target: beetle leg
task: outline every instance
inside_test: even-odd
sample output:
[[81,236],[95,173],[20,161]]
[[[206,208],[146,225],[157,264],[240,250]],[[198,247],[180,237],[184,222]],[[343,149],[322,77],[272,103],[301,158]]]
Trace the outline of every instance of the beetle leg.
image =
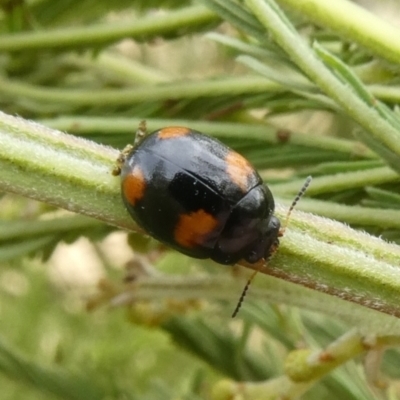
[[132,150],[140,144],[140,143],[148,133],[145,119],[144,121],[143,119],[139,124],[138,128],[135,134],[133,145],[129,144],[125,146],[125,147],[120,153],[116,161],[116,163],[112,170],[112,175],[116,176],[120,175],[122,167],[126,159]]
[[112,176],[116,176],[120,175],[122,166],[123,166],[127,157],[130,153],[133,150],[134,146],[130,144],[129,144],[125,146],[125,147],[120,153],[118,157],[112,170]]
[[133,147],[137,147],[140,143],[147,135],[148,134],[146,121],[144,120],[142,120],[139,124],[137,131],[136,131],[134,140]]

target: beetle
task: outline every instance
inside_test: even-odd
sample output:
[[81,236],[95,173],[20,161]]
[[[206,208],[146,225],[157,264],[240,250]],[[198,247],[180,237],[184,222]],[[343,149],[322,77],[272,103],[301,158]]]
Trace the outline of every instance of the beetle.
[[201,259],[208,258],[225,265],[235,264],[242,259],[252,264],[262,259],[267,260],[279,246],[280,221],[274,214],[275,203],[271,192],[248,160],[216,139],[187,127],[175,126],[162,128],[147,135],[144,121],[137,133],[134,145],[126,148],[119,157],[115,174],[121,174],[121,192],[123,201],[130,215],[150,236],[188,256]]

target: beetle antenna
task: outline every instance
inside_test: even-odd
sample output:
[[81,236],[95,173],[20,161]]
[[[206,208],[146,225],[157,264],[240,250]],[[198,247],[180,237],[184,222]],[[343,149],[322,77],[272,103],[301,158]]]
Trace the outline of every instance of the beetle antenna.
[[265,264],[261,263],[260,262],[260,266],[255,270],[254,270],[252,274],[246,283],[246,284],[243,290],[235,308],[232,314],[231,318],[235,318],[239,311],[245,298],[249,287],[252,281],[258,272],[263,268]]
[[[240,309],[245,298],[250,285],[256,275],[262,268],[266,267],[269,260],[277,250],[278,246],[276,244],[272,249],[268,258],[265,263],[261,263],[253,272],[249,279],[248,279],[235,308],[232,314],[232,319],[236,316]],[[305,193],[311,182],[312,178],[311,176],[308,176],[302,187],[294,199],[288,211],[282,228],[279,232],[279,237],[283,236],[285,232],[289,222],[290,216],[293,210],[301,198]]]
[[308,176],[302,187],[294,199],[287,213],[283,226],[280,231],[280,235],[278,236],[282,237],[284,234],[288,225],[291,214],[298,202],[305,193],[311,182],[312,178],[311,176]]

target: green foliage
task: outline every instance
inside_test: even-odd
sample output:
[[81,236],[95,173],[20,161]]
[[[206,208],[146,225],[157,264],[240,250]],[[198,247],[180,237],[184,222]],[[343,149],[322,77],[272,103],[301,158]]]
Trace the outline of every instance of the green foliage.
[[[138,1],[13,0],[0,2],[0,107],[6,114],[0,113],[0,189],[5,193],[0,200],[0,383],[3,399],[202,399],[306,398],[311,399],[398,399],[398,351],[392,350],[379,362],[384,348],[399,346],[400,248],[377,237],[400,243],[400,172],[399,63],[398,31],[372,13],[346,0],[331,2],[288,0],[203,0],[202,4],[176,1]],[[118,152],[104,145],[123,148],[143,118],[151,130],[170,125],[186,125],[219,138],[249,158],[264,178],[280,203],[289,204],[307,175],[313,175],[312,186],[296,208],[347,223],[373,237],[333,221],[298,212],[293,216],[278,253],[265,272],[276,277],[257,276],[236,320],[229,319],[245,280],[230,269],[178,255],[147,238],[127,216],[119,197],[119,180],[110,174]],[[77,249],[82,236],[92,244],[59,273],[57,251],[66,243]],[[123,261],[116,256],[126,250],[124,240],[116,241],[114,258],[108,255],[107,243],[118,228],[137,230],[129,239],[131,251]],[[88,282],[78,271],[90,271],[88,253],[95,253],[97,269]],[[124,283],[120,266],[131,259]],[[279,206],[276,214],[283,219],[286,211]],[[81,214],[72,215],[59,211],[58,207]],[[361,354],[366,357],[363,367],[356,357]],[[62,134],[51,129],[66,131],[79,138]],[[86,314],[83,304],[96,310]],[[124,305],[126,314],[113,309]],[[29,118],[52,129],[30,123]]]

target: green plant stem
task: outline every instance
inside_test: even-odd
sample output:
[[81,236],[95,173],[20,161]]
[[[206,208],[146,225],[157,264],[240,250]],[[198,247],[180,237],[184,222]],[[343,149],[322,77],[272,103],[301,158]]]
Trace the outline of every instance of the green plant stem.
[[400,207],[400,194],[395,193],[388,190],[384,190],[373,187],[365,187],[365,190],[371,198],[379,202],[382,202]]
[[[120,179],[111,174],[118,152],[112,149],[35,124],[0,113],[0,190],[16,193],[99,219],[113,225],[128,229],[137,230],[136,224],[128,215],[122,204],[120,196]],[[262,272],[352,301],[388,314],[400,316],[400,307],[398,300],[400,293],[400,251],[398,246],[388,244],[379,239],[351,229],[337,222],[307,214],[294,213],[277,255]],[[276,210],[278,217],[284,220],[287,210],[278,206]],[[251,268],[258,268],[255,263]]]
[[95,58],[90,54],[85,55],[79,54],[69,54],[62,57],[62,63],[69,66],[79,67],[83,70],[109,76],[126,85],[136,85],[139,83],[150,83],[150,84],[166,82],[170,80],[170,79],[164,71],[154,69],[149,66],[140,63],[134,60],[112,51],[104,51]]
[[323,1],[315,0],[277,0],[277,2],[291,10],[300,13],[318,25],[324,28],[336,33],[347,41],[353,41],[361,45],[380,57],[397,64],[400,64],[400,42],[397,40],[400,35],[400,31],[397,27],[378,17],[372,12],[348,0]]
[[[353,224],[359,226],[364,226],[377,227],[381,229],[400,229],[400,210],[396,209],[383,209],[368,207],[363,207],[356,205],[345,205],[332,202],[304,198],[296,208],[303,211],[313,213],[343,222],[349,224]],[[280,199],[281,203],[289,206],[293,199]]]
[[67,104],[78,106],[99,106],[128,105],[152,101],[163,101],[182,98],[191,99],[203,96],[215,97],[224,95],[233,96],[247,93],[262,94],[284,90],[279,85],[269,80],[251,76],[245,76],[240,78],[230,78],[206,81],[198,81],[180,82],[131,88],[115,89],[75,89],[47,88],[10,80],[0,77],[0,92],[3,96],[20,97],[41,102]]
[[392,103],[399,103],[400,101],[400,87],[395,85],[389,85],[391,86],[383,85],[378,85],[374,84],[369,86],[369,89],[374,96],[382,100],[382,101],[386,101]]
[[[16,99],[22,98],[25,100],[29,99],[40,102],[66,104],[77,106],[97,106],[128,105],[152,101],[164,101],[174,99],[193,99],[203,96],[215,97],[220,96],[232,96],[244,94],[261,94],[282,92],[286,89],[277,83],[262,77],[250,76],[204,80],[200,82],[192,81],[164,83],[165,84],[118,89],[76,89],[54,88],[44,87],[5,78],[0,76],[0,94]],[[397,102],[400,98],[400,87],[385,87],[374,84],[371,88],[371,94],[388,101]],[[143,79],[156,79],[154,74],[147,74]],[[135,72],[131,70],[125,76],[125,80]],[[159,80],[164,80],[164,76],[160,75]]]
[[[357,188],[362,188],[369,185],[374,185],[399,181],[400,177],[398,174],[388,167],[379,167],[377,168],[370,168],[365,170],[348,172],[344,173],[323,176],[314,178],[312,184],[306,193],[309,195],[316,195],[326,193],[335,192]],[[275,193],[297,193],[302,184],[301,178],[287,183],[270,185]]]
[[27,32],[6,35],[2,35],[2,39],[0,42],[0,52],[8,51],[12,52],[21,51],[43,49],[56,49],[72,47],[90,47],[107,44],[129,37],[139,39],[156,37],[165,34],[169,34],[183,29],[198,28],[211,23],[216,23],[219,19],[213,12],[203,6],[191,6],[174,11],[161,15],[150,15],[136,20],[128,24],[115,23],[100,24],[92,26],[76,28],[53,29],[50,35],[47,31]]
[[[400,273],[398,267],[400,260],[400,250],[398,246],[385,243],[379,239],[368,235],[348,231],[342,224],[329,220],[322,221],[314,216],[300,214],[292,219],[279,248],[278,256],[270,261],[265,273],[296,283],[343,298],[392,315],[400,316],[400,310],[397,305],[397,300],[400,287]],[[278,206],[277,214],[282,221],[285,215]],[[259,266],[255,265],[249,267],[256,268]]]
[[[267,143],[271,143],[275,144],[280,143],[277,128],[270,125],[258,123],[251,124],[239,123],[198,121],[175,119],[145,119],[150,132],[165,126],[189,126],[194,129],[220,138],[249,138],[263,140]],[[142,119],[138,118],[126,118],[120,117],[116,118],[106,117],[66,117],[51,119],[44,119],[39,121],[45,125],[57,129],[68,131],[83,135],[93,132],[107,134],[111,132],[118,133],[132,134]],[[319,135],[311,135],[295,132],[290,132],[290,144],[299,145],[313,148],[336,151],[347,154],[350,156],[359,156],[367,158],[376,158],[375,154],[363,145],[355,141]]]
[[301,349],[290,352],[285,362],[285,375],[262,382],[246,382],[244,383],[225,380],[218,382],[213,391],[212,400],[238,398],[245,400],[254,400],[263,398],[268,399],[281,399],[294,400],[307,391],[318,382],[324,376],[328,374],[333,370],[347,361],[374,348],[378,348],[381,346],[399,346],[400,336],[387,336],[374,337],[375,341],[373,345],[369,344],[365,336],[355,329],[346,333],[322,350]]
[[[366,335],[372,332],[377,335],[400,335],[400,320],[390,316],[345,300],[271,276],[266,275],[262,278],[255,278],[248,293],[248,300],[261,300],[275,303],[284,304],[331,315],[346,321],[357,327],[360,333]],[[233,310],[246,279],[238,279],[239,274],[232,274],[230,270],[225,270],[226,273],[221,276],[204,276],[186,275],[182,276],[160,275],[140,277],[132,286],[122,286],[116,292],[112,293],[109,299],[109,304],[114,307],[132,304],[136,301],[159,301],[170,297],[178,300],[187,301],[191,299],[206,299],[210,301],[219,301],[230,302]]]
[[340,80],[315,54],[298,34],[290,23],[278,13],[272,0],[265,1],[263,0],[246,0],[246,3],[253,12],[282,48],[289,54],[291,58],[304,72],[307,76],[321,88],[321,90],[327,94],[341,106],[343,110],[369,132],[375,139],[384,144],[399,156],[400,154],[400,138],[397,129],[388,121],[382,118],[374,108],[369,106],[363,101],[357,95],[349,86]]
[[121,204],[119,192],[119,179],[113,176],[111,172],[118,154],[116,150],[65,134],[1,113],[0,118],[0,171],[0,186],[2,190],[12,192],[57,206],[72,211],[81,213],[116,225],[134,228],[135,225]]

